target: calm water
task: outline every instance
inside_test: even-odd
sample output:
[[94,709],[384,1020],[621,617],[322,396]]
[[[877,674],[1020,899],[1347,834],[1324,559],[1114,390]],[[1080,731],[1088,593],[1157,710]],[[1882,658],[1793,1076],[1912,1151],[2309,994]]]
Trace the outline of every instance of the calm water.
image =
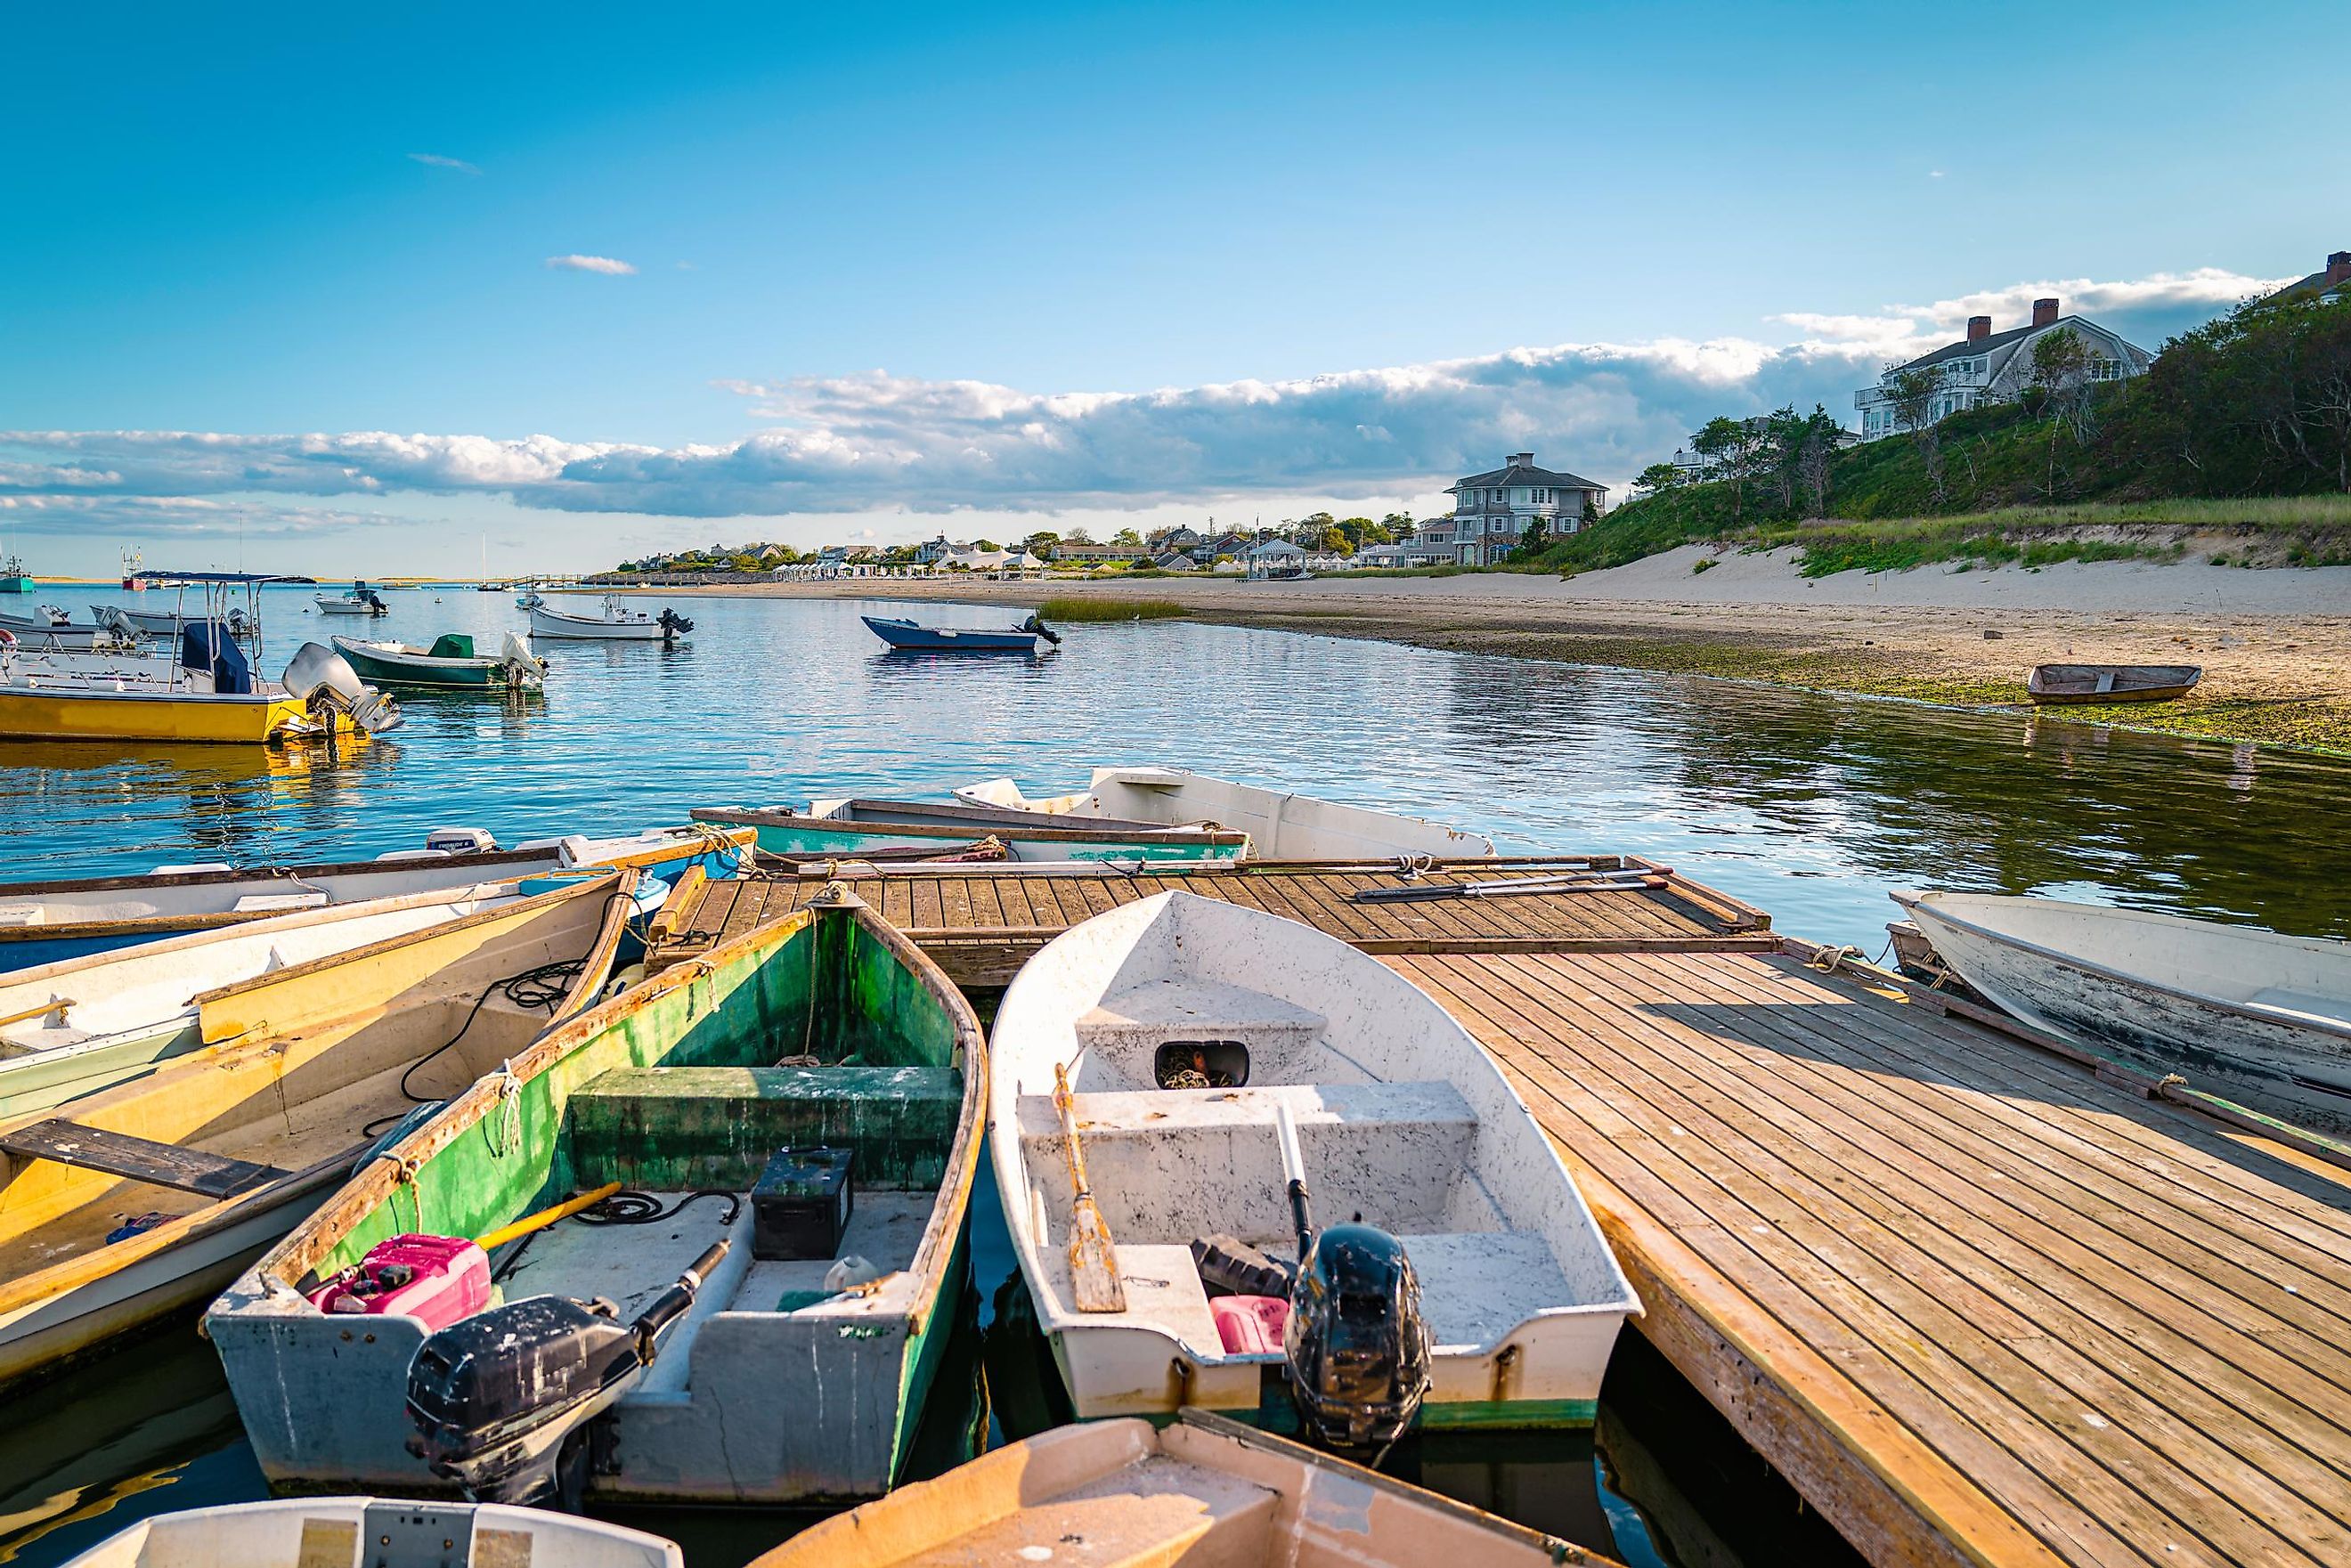
[[[1932,884],[2104,900],[2351,938],[2351,764],[1990,716],[1182,622],[1075,627],[1055,656],[946,662],[883,654],[849,602],[695,600],[689,646],[545,647],[553,665],[543,699],[407,698],[408,726],[337,763],[215,750],[0,744],[0,821],[21,878],[131,872],[171,862],[288,862],[413,846],[435,825],[483,825],[504,840],[678,821],[695,804],[799,802],[816,793],[925,793],[1001,772],[1034,789],[1074,787],[1094,762],[1165,762],[1482,829],[1507,848],[1637,852],[1665,861],[1771,911],[1782,930],[1879,950],[1892,887]],[[1833,1549],[1690,1392],[1627,1336],[1604,1401],[1599,1444],[1411,1455],[1427,1482],[1642,1563],[1833,1561]],[[0,1438],[0,1561],[60,1562],[140,1512],[259,1495],[261,1484],[209,1350],[182,1328],[12,1405]],[[393,614],[365,633],[427,643],[441,630],[470,631],[486,652],[525,620],[507,596],[449,591],[388,593]],[[735,1562],[777,1539],[784,1523],[704,1517],[647,1521],[684,1539],[699,1563]],[[269,595],[267,671],[326,629],[301,591]],[[991,1198],[980,1195],[976,1272],[985,1299],[1010,1269]],[[1034,1395],[1000,1372],[1001,1333],[988,1345],[1000,1426]],[[933,1414],[942,1431],[973,1417],[969,1376]],[[935,608],[924,613],[968,624],[1005,624],[1002,610]]]

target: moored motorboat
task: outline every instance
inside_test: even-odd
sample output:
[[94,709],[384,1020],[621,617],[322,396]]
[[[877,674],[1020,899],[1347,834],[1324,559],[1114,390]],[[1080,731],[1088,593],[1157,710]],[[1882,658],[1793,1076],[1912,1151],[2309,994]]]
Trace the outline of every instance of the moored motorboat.
[[[1489,1057],[1442,1008],[1394,971],[1336,938],[1252,908],[1169,892],[1076,925],[1028,962],[997,1013],[989,1145],[1013,1245],[1040,1320],[1080,1417],[1167,1414],[1185,1403],[1253,1416],[1269,1371],[1282,1375],[1310,1431],[1357,1430],[1372,1445],[1404,1427],[1532,1429],[1589,1424],[1618,1326],[1639,1304],[1558,1154]],[[1323,1215],[1357,1217],[1317,1233],[1293,1199],[1299,1182]],[[1365,1367],[1352,1394],[1332,1370],[1356,1353]],[[1332,1294],[1378,1309],[1332,1321]]]
[[256,622],[241,608],[226,607],[215,614],[200,607],[193,610],[184,607],[170,611],[97,604],[90,605],[95,622],[103,626],[124,622],[141,634],[161,639],[177,638],[185,628],[216,622],[239,641],[248,640],[255,634]]
[[528,608],[532,635],[542,639],[674,643],[693,629],[693,622],[664,607],[656,617],[628,608],[620,594],[610,594],[602,598],[601,614],[590,616],[559,611],[545,603]]
[[[987,1071],[983,1038],[970,1007],[920,951],[852,897],[840,896],[758,928],[645,982],[548,1035],[356,1175],[349,1186],[234,1283],[206,1317],[263,1472],[277,1486],[462,1487],[496,1501],[544,1494],[687,1502],[835,1501],[880,1495],[904,1475],[911,1439],[967,1275],[963,1228],[977,1163]],[[399,1234],[489,1240],[507,1304],[429,1323],[397,1308],[365,1316],[366,1342],[346,1340],[355,1318],[322,1312],[311,1299]],[[645,1330],[655,1362],[611,1361],[598,1441],[608,1463],[575,1466],[585,1407],[561,1405],[581,1336],[598,1337],[579,1299],[616,1302],[616,1329],[676,1297],[690,1277],[691,1308]],[[643,1191],[664,1224],[591,1224],[595,1212],[531,1228],[518,1255],[496,1232],[614,1186]],[[473,1397],[503,1387],[519,1396],[485,1409]]]
[[1250,841],[1246,832],[1200,825],[1175,826],[1104,819],[1079,823],[990,807],[854,798],[816,800],[804,811],[788,807],[695,807],[694,821],[753,828],[762,852],[788,856],[831,852],[852,858],[870,849],[935,845],[945,854],[967,854],[977,839],[994,838],[1014,861],[1074,861],[1234,862],[1248,856]]
[[2032,703],[2047,706],[2139,703],[2179,699],[2200,682],[2201,667],[2190,665],[2134,665],[2045,664],[2033,667],[2027,685]]
[[30,593],[37,591],[37,581],[24,568],[18,556],[11,551],[0,563],[0,593]]
[[517,1057],[549,1025],[585,1007],[603,988],[622,936],[634,872],[597,875],[358,949],[276,969],[196,998],[204,1039],[214,1043],[115,1087],[0,1122],[0,1382],[38,1374],[174,1310],[206,1298],[340,1184],[379,1130]]
[[479,690],[530,690],[541,687],[546,667],[520,636],[507,633],[496,658],[477,655],[472,637],[460,633],[444,633],[428,649],[390,641],[371,641],[337,635],[331,643],[362,678],[383,685]]
[[361,580],[354,580],[350,589],[340,595],[317,594],[313,600],[321,614],[378,617],[389,614],[389,608],[376,592]]
[[1034,613],[1019,627],[1010,629],[967,628],[931,626],[901,618],[861,616],[863,623],[893,650],[940,653],[1034,652],[1040,638],[1058,647],[1061,638]]
[[126,612],[114,607],[96,607],[93,622],[74,623],[67,611],[55,605],[42,604],[31,615],[0,614],[0,631],[15,636],[20,648],[29,651],[90,651],[94,649],[130,649],[139,644],[145,634]]
[[684,1555],[674,1542],[646,1532],[562,1513],[499,1505],[336,1496],[256,1501],[157,1514],[138,1521],[70,1561],[66,1568],[374,1568],[380,1564],[434,1564],[437,1568],[684,1568]]
[[505,850],[479,828],[445,828],[429,832],[423,849],[388,852],[371,860],[246,868],[211,864],[159,867],[147,874],[0,884],[0,974],[183,935],[254,922],[295,911],[326,908],[500,880],[583,868],[630,867],[672,883],[692,865],[712,879],[735,875],[750,867],[753,831],[692,824],[608,836],[571,835],[527,841]]
[[2225,1097],[2273,1116],[2336,1135],[2351,1134],[2351,945],[2147,911],[2095,906],[2046,898],[1934,892],[1894,894],[1941,959],[1979,992],[2032,1025],[2109,1049],[2152,1073],[2183,1073],[2189,1087]]
[[1076,822],[1103,817],[1173,825],[1210,822],[1249,832],[1254,857],[1279,860],[1332,860],[1384,859],[1398,855],[1489,856],[1495,852],[1490,839],[1418,818],[1327,801],[1300,794],[1237,783],[1179,769],[1156,767],[1096,767],[1087,789],[1045,798],[1028,798],[1011,779],[1000,778],[955,789],[956,798],[968,804]]
[[988,1453],[942,1476],[819,1523],[755,1560],[749,1568],[963,1568],[980,1563],[1214,1563],[1218,1568],[1339,1568],[1380,1563],[1444,1564],[1447,1568],[1546,1568],[1564,1562],[1610,1568],[1605,1558],[1395,1479],[1205,1411],[1188,1408],[1164,1428],[1135,1417],[1062,1427]]

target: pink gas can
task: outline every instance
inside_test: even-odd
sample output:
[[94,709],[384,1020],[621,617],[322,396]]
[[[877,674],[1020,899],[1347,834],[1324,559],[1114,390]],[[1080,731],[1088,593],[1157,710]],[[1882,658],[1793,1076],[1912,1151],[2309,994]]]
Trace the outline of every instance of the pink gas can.
[[1282,1353],[1290,1307],[1287,1300],[1268,1296],[1233,1295],[1210,1299],[1208,1305],[1225,1351],[1228,1354]]
[[404,1314],[421,1319],[433,1333],[486,1307],[491,1292],[488,1260],[482,1249],[470,1239],[404,1233],[374,1245],[358,1265],[343,1270],[309,1293],[311,1304],[330,1314]]

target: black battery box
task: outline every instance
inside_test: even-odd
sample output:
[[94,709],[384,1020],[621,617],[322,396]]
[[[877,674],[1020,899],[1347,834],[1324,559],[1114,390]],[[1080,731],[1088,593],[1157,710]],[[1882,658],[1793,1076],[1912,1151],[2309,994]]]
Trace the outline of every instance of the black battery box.
[[854,1151],[847,1147],[812,1146],[780,1150],[769,1160],[751,1191],[753,1216],[752,1254],[757,1260],[831,1260],[837,1256],[852,1211]]

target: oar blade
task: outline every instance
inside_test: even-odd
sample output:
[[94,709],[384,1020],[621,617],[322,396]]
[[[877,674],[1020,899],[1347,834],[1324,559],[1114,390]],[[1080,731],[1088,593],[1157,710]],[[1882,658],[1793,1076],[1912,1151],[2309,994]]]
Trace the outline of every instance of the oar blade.
[[1127,1305],[1112,1237],[1092,1197],[1082,1193],[1073,1201],[1071,1220],[1071,1227],[1068,1249],[1074,1304],[1080,1312],[1092,1313],[1124,1312]]

